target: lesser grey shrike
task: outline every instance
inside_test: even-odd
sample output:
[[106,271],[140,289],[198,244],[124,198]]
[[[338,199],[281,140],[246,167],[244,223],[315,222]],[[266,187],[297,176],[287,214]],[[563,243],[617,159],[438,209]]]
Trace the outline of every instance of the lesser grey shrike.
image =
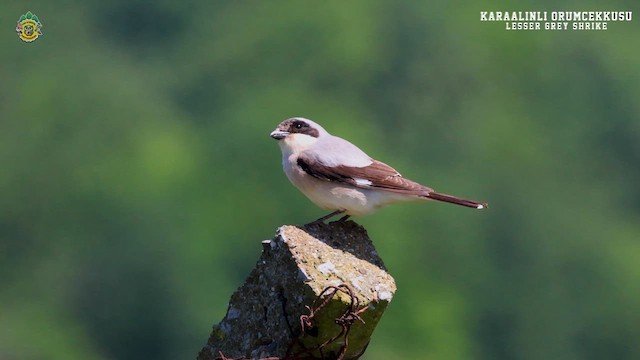
[[280,123],[270,136],[278,141],[282,152],[282,163],[285,174],[294,185],[315,204],[322,208],[333,212],[317,220],[319,222],[342,213],[347,214],[340,220],[345,220],[352,215],[366,215],[385,205],[402,201],[436,200],[478,209],[485,209],[488,204],[439,193],[430,188],[405,178],[393,168],[370,157],[355,145],[341,138],[332,135],[318,124],[308,119],[295,116]]

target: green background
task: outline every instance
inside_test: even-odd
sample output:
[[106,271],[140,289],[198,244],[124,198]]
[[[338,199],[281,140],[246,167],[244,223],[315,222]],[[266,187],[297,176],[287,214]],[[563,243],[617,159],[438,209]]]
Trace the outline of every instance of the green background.
[[[366,227],[399,288],[371,343],[365,359],[640,359],[640,29],[636,19],[629,23],[609,23],[608,31],[509,32],[503,23],[480,23],[480,10],[629,10],[640,16],[636,1],[485,2],[459,1],[127,1],[28,1],[4,3],[0,24],[0,359],[194,359],[214,324],[224,316],[229,296],[247,275],[261,252],[260,240],[271,238],[280,224],[303,224],[324,214],[290,184],[280,169],[280,149],[268,135],[282,119],[297,115],[311,118],[400,172],[439,191],[490,202],[490,209],[482,212],[445,204],[401,204],[355,220]],[[29,10],[39,17],[44,35],[32,44],[21,43],[13,30],[19,16]]]

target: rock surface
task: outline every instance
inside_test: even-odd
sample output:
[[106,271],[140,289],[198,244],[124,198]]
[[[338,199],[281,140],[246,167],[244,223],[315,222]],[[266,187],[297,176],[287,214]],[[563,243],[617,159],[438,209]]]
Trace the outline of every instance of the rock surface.
[[[263,241],[263,252],[254,269],[241,287],[232,295],[226,315],[220,323],[214,326],[207,343],[198,355],[198,360],[209,360],[226,358],[243,359],[278,358],[335,359],[344,354],[344,359],[355,358],[365,350],[374,329],[396,290],[395,282],[387,272],[364,228],[350,221],[312,224],[303,227],[283,226],[279,228],[274,239]],[[309,315],[312,310],[316,310],[302,332],[301,315]],[[348,345],[345,350],[345,335],[339,323],[345,326],[344,330],[348,329]],[[335,286],[343,285],[342,291],[335,291]],[[329,299],[322,307],[323,299]]]

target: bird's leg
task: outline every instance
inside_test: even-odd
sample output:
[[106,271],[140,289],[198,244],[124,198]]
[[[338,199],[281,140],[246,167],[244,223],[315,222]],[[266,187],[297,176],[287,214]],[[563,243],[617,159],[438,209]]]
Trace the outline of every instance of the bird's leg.
[[350,217],[350,215],[345,215],[339,219],[338,222],[346,222]]
[[328,219],[345,212],[347,210],[337,210],[316,220],[310,223],[311,224],[317,223],[321,223]]

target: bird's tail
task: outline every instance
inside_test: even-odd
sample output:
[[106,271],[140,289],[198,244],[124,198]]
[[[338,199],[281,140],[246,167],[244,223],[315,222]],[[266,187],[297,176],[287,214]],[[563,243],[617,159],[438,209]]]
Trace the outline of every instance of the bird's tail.
[[453,196],[434,192],[430,192],[424,197],[434,200],[455,204],[468,207],[479,209],[484,209],[488,207],[488,204],[460,198]]

